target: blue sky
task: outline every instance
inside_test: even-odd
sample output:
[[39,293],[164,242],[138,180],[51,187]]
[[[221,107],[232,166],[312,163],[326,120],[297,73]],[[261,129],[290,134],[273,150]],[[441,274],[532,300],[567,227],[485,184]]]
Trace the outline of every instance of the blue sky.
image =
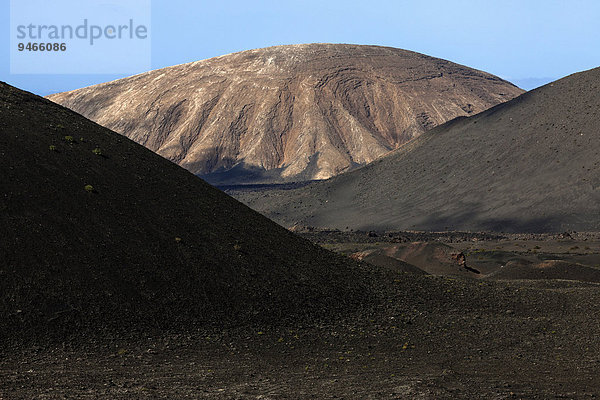
[[[204,59],[242,50],[285,44],[320,42],[370,44],[398,47],[446,59],[495,74],[528,89],[575,72],[600,66],[600,0],[543,1],[465,1],[401,1],[319,1],[311,0],[271,1],[216,1],[152,0],[151,49],[151,69]],[[78,88],[119,78],[126,75],[91,75],[87,74],[39,75],[10,74],[9,40],[10,0],[2,0],[0,22],[4,32],[0,41],[2,49],[0,80],[41,95]]]

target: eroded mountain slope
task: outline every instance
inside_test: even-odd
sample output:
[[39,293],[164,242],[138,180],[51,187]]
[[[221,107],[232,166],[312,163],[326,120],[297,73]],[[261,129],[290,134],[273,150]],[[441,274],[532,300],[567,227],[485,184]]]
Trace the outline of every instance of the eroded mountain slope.
[[70,108],[96,122],[128,137],[213,183],[235,183],[291,181],[327,178],[360,165],[369,163],[429,129],[458,116],[471,115],[513,98],[524,91],[509,83],[492,75],[447,61],[396,48],[335,44],[311,44],[281,46],[242,52],[162,69],[123,79],[48,97],[52,100]]

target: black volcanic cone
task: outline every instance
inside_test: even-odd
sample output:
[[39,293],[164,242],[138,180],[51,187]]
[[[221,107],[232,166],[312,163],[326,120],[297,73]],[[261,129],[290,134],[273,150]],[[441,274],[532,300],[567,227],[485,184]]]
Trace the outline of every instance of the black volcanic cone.
[[150,329],[185,329],[253,323],[273,324],[295,318],[302,321],[325,317],[338,310],[349,309],[372,298],[362,283],[363,272],[353,264],[298,237],[212,187],[185,170],[126,138],[100,126],[67,109],[39,97],[2,83],[0,91],[0,338],[67,335],[79,331],[128,331]]

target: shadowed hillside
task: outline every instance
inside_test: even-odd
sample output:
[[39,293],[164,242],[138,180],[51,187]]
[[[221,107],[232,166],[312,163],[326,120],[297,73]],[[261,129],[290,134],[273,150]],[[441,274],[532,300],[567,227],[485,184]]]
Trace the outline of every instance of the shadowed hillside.
[[238,194],[252,207],[286,226],[298,225],[343,228],[382,229],[482,230],[519,232],[526,231],[598,231],[600,225],[600,68],[569,76],[469,118],[459,118],[430,131],[387,156],[361,169],[295,190]]
[[222,326],[251,323],[278,324],[289,319],[306,320],[317,319],[341,309],[350,310],[360,303],[368,303],[372,297],[355,265],[296,236],[207,184],[190,173],[139,145],[56,104],[2,83],[0,87],[0,227],[0,336],[39,337],[68,335],[86,329],[130,332],[156,328],[193,330],[199,327]]

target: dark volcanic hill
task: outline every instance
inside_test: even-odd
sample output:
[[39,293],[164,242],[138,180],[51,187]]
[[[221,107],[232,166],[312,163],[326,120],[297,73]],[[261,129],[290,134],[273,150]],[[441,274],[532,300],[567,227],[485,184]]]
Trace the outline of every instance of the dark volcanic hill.
[[349,310],[359,303],[369,302],[370,293],[356,264],[301,239],[209,185],[187,171],[126,138],[98,125],[63,107],[5,84],[0,82],[0,312],[0,338],[57,335],[88,329],[96,330],[142,331],[153,328],[190,330],[217,325],[256,323],[280,323],[291,318],[312,319],[343,308]]
[[213,183],[235,183],[293,181],[327,178],[357,166],[369,163],[429,129],[456,117],[470,115],[511,99],[524,92],[512,84],[492,75],[447,61],[404,50],[384,47],[335,44],[310,44],[273,47],[247,51],[162,69],[115,81],[73,91],[49,96],[51,100],[70,108],[96,122],[128,137]]
[[361,169],[292,191],[251,194],[240,193],[252,207],[286,225],[301,225],[344,228],[391,229],[529,231],[598,231],[600,225],[600,67],[584,72],[575,74],[520,96],[515,99],[469,118],[457,119],[430,131],[389,155]]

